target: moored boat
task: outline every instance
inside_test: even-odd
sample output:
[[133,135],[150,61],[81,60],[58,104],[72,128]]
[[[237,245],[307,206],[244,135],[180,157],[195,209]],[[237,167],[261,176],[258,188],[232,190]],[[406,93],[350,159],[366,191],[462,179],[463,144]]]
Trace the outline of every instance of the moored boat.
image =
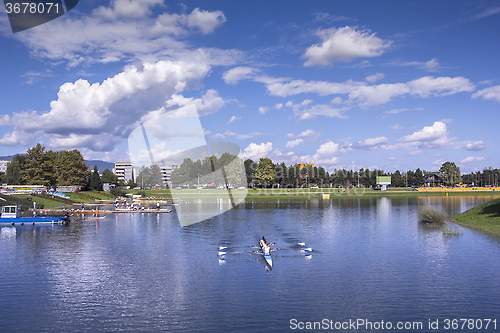
[[2,206],[0,218],[0,225],[46,225],[61,224],[65,224],[69,223],[69,218],[66,216],[61,216],[57,217],[51,216],[42,216],[22,217],[20,207],[16,206]]

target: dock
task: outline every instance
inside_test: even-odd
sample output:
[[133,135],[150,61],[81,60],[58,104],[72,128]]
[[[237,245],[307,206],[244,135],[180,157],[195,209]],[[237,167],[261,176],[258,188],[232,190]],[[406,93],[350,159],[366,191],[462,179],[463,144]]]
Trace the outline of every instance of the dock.
[[173,210],[165,209],[141,209],[139,210],[114,210],[100,211],[100,213],[104,213],[108,214],[115,213],[171,213],[172,211]]

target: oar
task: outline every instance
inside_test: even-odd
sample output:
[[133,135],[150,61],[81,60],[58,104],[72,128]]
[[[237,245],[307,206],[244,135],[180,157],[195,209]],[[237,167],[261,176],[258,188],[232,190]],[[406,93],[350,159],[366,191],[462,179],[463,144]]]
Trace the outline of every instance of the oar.
[[[232,246],[229,248],[242,248],[246,247],[253,248],[257,248],[256,246],[246,245],[247,246],[241,245],[243,246]],[[228,249],[228,246],[219,246],[219,251],[224,251]]]
[[[290,243],[269,243],[272,245],[295,245],[291,243]],[[302,242],[295,244],[297,245],[301,247],[304,247],[306,244]]]

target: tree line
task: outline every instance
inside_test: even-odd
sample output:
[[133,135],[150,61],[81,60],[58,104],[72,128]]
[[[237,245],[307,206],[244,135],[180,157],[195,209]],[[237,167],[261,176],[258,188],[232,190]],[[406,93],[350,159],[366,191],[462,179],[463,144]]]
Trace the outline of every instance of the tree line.
[[27,150],[26,154],[22,155],[16,155],[11,162],[7,163],[7,168],[5,174],[1,175],[1,182],[12,185],[39,185],[48,187],[63,186],[77,186],[83,189],[98,190],[102,190],[102,183],[109,182],[107,183],[118,184],[118,178],[109,169],[105,169],[101,178],[96,165],[92,173],[84,160],[80,152],[76,149],[69,151],[63,150],[55,152],[51,150],[46,151],[42,144],[37,144],[36,146]]
[[[362,168],[358,171],[342,169],[338,169],[328,172],[321,166],[295,164],[288,166],[283,163],[274,164],[270,158],[261,158],[257,163],[250,159],[243,160],[227,152],[219,157],[213,156],[195,161],[189,158],[184,159],[179,168],[172,170],[171,179],[174,186],[183,185],[208,185],[217,186],[224,183],[236,187],[244,186],[253,187],[287,187],[295,188],[315,186],[322,187],[338,187],[353,186],[376,187],[376,176],[390,176],[392,187],[421,187],[432,177],[432,181],[447,186],[462,184],[478,186],[497,186],[500,178],[500,169],[492,167],[462,175],[459,168],[454,162],[445,162],[437,172],[425,172],[419,168],[402,172],[398,170],[391,173],[378,169]],[[158,165],[140,168],[135,184],[132,180],[125,184],[109,169],[105,169],[100,177],[97,166],[91,171],[78,150],[46,151],[44,147],[37,143],[35,147],[28,149],[25,155],[16,155],[7,166],[6,174],[1,175],[2,183],[17,185],[67,186],[78,186],[85,190],[102,190],[103,182],[118,186],[164,187],[162,171]]]

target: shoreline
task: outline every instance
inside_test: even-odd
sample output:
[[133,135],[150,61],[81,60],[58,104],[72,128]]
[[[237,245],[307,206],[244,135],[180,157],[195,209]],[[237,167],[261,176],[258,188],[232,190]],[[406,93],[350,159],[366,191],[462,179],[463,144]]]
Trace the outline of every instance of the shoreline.
[[496,198],[484,204],[477,206],[457,215],[453,216],[450,221],[460,225],[500,237],[500,198]]

